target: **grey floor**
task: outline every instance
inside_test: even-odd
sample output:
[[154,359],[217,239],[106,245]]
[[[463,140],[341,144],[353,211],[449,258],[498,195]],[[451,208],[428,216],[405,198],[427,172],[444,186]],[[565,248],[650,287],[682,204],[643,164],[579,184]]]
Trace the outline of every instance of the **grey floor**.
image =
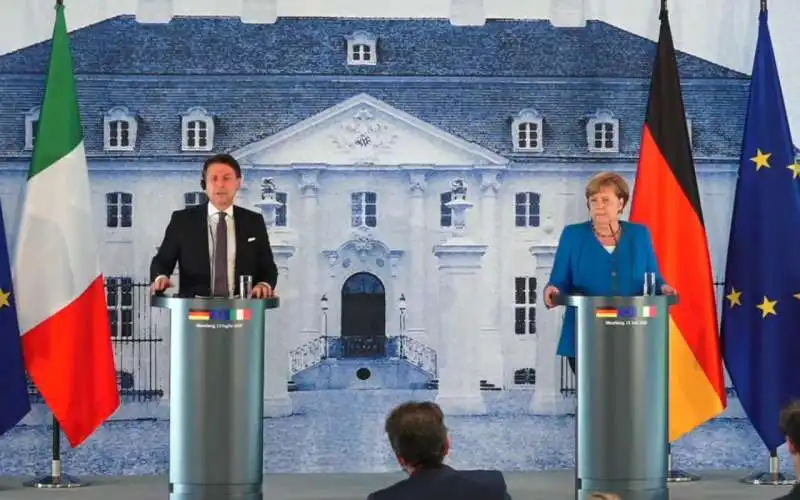
[[[66,490],[42,490],[23,487],[21,483],[31,478],[0,477],[0,500],[110,500],[163,500],[168,498],[167,476],[123,476],[86,478],[91,484],[81,488]],[[265,476],[264,500],[364,500],[368,493],[402,479],[402,474],[278,474]],[[786,493],[791,488],[776,486],[754,486],[742,483],[738,480],[747,475],[748,471],[703,471],[699,481],[688,483],[675,483],[670,486],[670,500],[724,499],[729,500],[761,500],[774,499]],[[575,498],[572,488],[573,472],[568,470],[547,472],[508,472],[506,477],[514,500],[571,500]]]

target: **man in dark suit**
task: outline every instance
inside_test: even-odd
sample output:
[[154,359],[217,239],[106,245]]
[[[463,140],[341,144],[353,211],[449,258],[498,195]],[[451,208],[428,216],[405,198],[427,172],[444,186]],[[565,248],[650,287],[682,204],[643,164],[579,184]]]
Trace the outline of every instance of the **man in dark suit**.
[[273,297],[278,275],[264,219],[256,212],[234,205],[234,199],[241,186],[241,167],[231,155],[220,154],[207,159],[203,166],[201,186],[208,196],[209,202],[173,212],[162,242],[151,263],[150,274],[153,292],[161,292],[173,286],[170,277],[177,263],[179,267],[180,296],[218,296],[227,297],[238,295],[239,276],[248,275],[252,277],[253,286],[251,296],[257,298]]
[[387,418],[385,429],[391,446],[401,467],[408,473],[409,477],[387,488],[371,493],[367,500],[511,500],[502,472],[487,470],[456,470],[442,463],[450,450],[450,439],[440,407],[433,402],[407,402],[394,409]]
[[[788,448],[794,463],[795,473],[800,475],[800,401],[795,401],[782,410],[780,417],[780,425],[782,430],[786,437]],[[800,500],[800,484],[793,487],[788,494],[775,500]]]

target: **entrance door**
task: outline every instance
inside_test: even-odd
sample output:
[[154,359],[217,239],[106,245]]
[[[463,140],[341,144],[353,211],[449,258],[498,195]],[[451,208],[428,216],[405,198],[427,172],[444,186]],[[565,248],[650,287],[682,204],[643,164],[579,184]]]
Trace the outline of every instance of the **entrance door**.
[[371,273],[359,272],[349,277],[342,286],[341,297],[342,308],[341,315],[341,330],[344,357],[384,357],[386,352],[386,306],[385,289],[380,279]]

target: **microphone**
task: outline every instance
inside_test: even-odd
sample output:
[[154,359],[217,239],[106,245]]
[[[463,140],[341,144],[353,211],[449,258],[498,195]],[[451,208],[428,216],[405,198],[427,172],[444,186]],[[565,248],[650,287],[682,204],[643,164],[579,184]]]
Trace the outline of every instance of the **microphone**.
[[609,222],[608,226],[615,245],[615,249],[612,253],[612,271],[613,285],[614,295],[620,295],[621,293],[619,289],[619,273],[617,257],[617,253],[619,245],[619,241],[617,235],[614,231],[611,223]]

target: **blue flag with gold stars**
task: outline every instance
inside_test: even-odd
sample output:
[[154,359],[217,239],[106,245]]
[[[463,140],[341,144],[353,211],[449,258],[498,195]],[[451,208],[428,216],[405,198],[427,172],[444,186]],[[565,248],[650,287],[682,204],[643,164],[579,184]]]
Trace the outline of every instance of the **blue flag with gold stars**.
[[786,441],[779,428],[779,413],[793,398],[800,398],[800,370],[797,363],[800,350],[800,266],[797,259],[800,254],[800,165],[796,159],[767,22],[767,11],[762,9],[759,19],[759,31],[750,87],[750,91],[728,247],[721,329],[723,357],[738,397],[750,421],[769,450],[773,451]]
[[16,425],[31,409],[27,388],[27,384],[21,340],[13,294],[11,267],[1,204],[0,207],[0,435],[4,433]]

